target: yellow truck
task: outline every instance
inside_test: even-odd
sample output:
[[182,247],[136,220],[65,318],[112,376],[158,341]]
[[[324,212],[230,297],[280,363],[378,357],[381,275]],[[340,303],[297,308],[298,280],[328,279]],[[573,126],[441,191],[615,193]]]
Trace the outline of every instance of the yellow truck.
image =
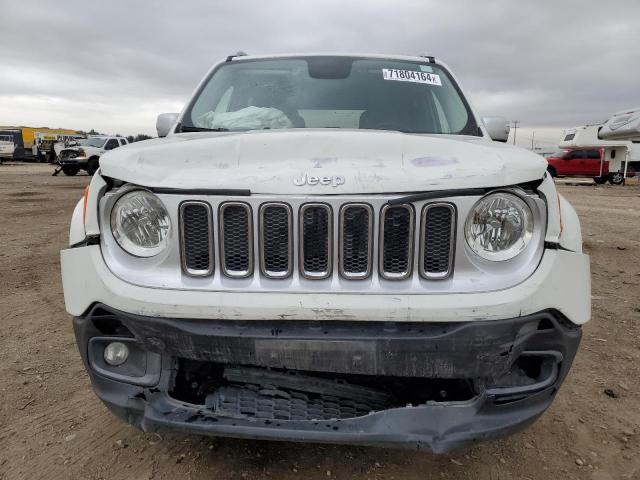
[[16,140],[16,150],[14,154],[14,158],[41,161],[46,161],[46,155],[39,155],[38,149],[34,152],[34,146],[36,137],[46,135],[53,135],[74,136],[79,134],[76,130],[68,129],[53,129],[46,127],[20,127],[0,126],[0,131],[6,130],[19,131],[22,137]]

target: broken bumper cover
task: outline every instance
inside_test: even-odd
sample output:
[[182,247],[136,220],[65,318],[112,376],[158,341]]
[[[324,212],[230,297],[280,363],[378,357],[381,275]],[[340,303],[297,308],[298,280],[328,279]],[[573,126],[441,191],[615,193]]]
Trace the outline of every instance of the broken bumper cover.
[[[176,430],[201,434],[250,438],[422,448],[442,452],[517,431],[535,420],[550,404],[569,370],[581,337],[581,329],[553,310],[512,319],[466,322],[395,323],[328,321],[265,321],[245,322],[172,319],[131,315],[97,304],[84,316],[73,319],[79,348],[97,394],[118,417],[146,431]],[[238,412],[218,411],[208,402],[182,398],[175,393],[185,362],[226,366],[250,365],[257,372],[297,371],[311,378],[352,377],[369,385],[376,379],[396,379],[400,382],[462,380],[473,383],[473,394],[458,400],[440,399],[396,404],[384,409],[349,418],[301,418],[271,410],[268,415]],[[101,356],[106,343],[120,339],[130,346],[132,366],[108,367]],[[210,395],[229,386],[212,385]],[[208,378],[196,379],[204,384]]]

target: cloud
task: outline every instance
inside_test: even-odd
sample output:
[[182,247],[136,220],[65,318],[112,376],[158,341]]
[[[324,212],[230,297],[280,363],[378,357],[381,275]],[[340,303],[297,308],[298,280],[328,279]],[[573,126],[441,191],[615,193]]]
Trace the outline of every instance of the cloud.
[[504,115],[529,127],[561,127],[601,121],[613,112],[640,104],[636,79],[640,77],[638,56],[640,1],[616,1],[615,16],[606,2],[555,1],[515,2],[506,0],[470,1],[317,1],[273,0],[269,2],[234,1],[85,2],[77,0],[60,3],[0,1],[3,19],[0,31],[0,123],[61,126],[126,134],[153,133],[156,113],[180,108],[213,62],[239,50],[255,53],[330,51],[431,54],[449,64],[480,113]]

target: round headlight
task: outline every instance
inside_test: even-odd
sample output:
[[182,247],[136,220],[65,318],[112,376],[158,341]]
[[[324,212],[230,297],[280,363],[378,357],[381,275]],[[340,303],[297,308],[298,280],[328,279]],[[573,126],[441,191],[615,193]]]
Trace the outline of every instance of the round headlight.
[[466,220],[465,227],[466,242],[473,252],[485,259],[495,261],[501,261],[508,260],[516,256],[525,249],[532,237],[533,227],[533,215],[529,207],[524,200],[513,194],[501,192],[486,195],[474,205]]
[[157,196],[150,192],[142,190],[134,190],[123,195],[116,202],[111,212],[111,227],[114,238],[123,249],[132,255],[140,257],[151,257],[157,255],[166,248],[170,227],[170,219],[167,211],[163,204]]

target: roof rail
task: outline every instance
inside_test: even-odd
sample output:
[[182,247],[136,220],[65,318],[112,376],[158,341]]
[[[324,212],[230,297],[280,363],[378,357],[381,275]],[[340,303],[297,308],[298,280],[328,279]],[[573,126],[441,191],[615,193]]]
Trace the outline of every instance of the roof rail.
[[247,56],[247,53],[243,52],[244,51],[239,51],[235,54],[227,56],[226,61],[227,62],[229,62],[233,60],[234,58],[243,56]]
[[429,63],[436,63],[435,57],[433,56],[424,55],[420,55],[420,57],[425,58],[427,59]]

